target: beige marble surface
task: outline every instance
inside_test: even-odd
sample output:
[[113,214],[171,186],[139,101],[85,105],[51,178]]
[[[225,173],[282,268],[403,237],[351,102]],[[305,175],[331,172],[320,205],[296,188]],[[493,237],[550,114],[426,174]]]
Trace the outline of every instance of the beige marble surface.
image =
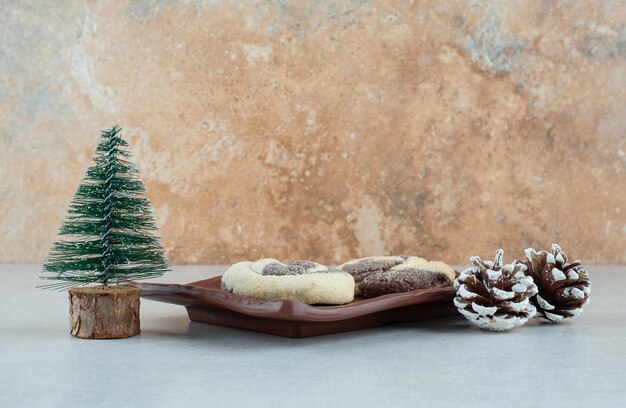
[[41,262],[96,146],[99,130],[117,123],[124,128],[152,200],[170,261],[177,263],[226,263],[248,257],[309,258],[331,263],[362,255],[411,253],[463,264],[470,255],[490,256],[502,246],[510,257],[521,257],[524,247],[547,248],[552,241],[560,243],[569,254],[590,263],[626,263],[626,1],[573,2],[569,1],[200,1],[108,1],[3,2],[0,6],[0,262]]

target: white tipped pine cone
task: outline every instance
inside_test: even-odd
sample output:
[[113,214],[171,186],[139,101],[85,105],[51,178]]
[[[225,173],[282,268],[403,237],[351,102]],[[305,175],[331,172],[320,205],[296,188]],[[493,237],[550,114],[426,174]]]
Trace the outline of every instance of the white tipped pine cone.
[[454,287],[458,290],[453,303],[467,319],[481,328],[493,331],[505,331],[521,325],[536,314],[536,308],[530,303],[530,298],[537,293],[537,287],[530,276],[526,275],[526,265],[516,260],[503,266],[502,262],[503,250],[499,249],[493,262],[485,261],[476,256],[469,259],[474,266],[463,271],[454,282]]
[[527,274],[533,278],[538,287],[538,294],[532,297],[531,301],[538,311],[536,318],[544,322],[552,323],[580,316],[584,304],[589,303],[591,284],[588,273],[581,265],[579,259],[568,264],[568,257],[557,244],[552,244],[552,253],[545,251],[536,252],[532,247],[525,250],[527,260],[525,263],[527,267]]

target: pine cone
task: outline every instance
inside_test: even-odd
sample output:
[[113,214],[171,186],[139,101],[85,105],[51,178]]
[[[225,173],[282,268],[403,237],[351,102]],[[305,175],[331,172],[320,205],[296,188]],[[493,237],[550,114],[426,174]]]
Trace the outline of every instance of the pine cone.
[[536,308],[530,302],[530,298],[537,293],[537,287],[530,276],[526,275],[526,265],[516,260],[512,263],[502,266],[503,250],[499,249],[493,262],[485,261],[476,256],[469,259],[474,266],[462,272],[454,282],[454,286],[457,292],[454,302],[460,313],[473,323],[484,329],[495,331],[505,331],[524,324],[530,318],[536,314]]
[[559,322],[564,319],[579,317],[582,312],[582,306],[589,302],[591,283],[588,273],[581,265],[579,260],[569,263],[566,255],[557,244],[552,244],[552,253],[545,251],[536,252],[532,247],[525,250],[526,256],[527,274],[533,278],[538,287],[538,294],[530,299],[538,311],[536,318],[544,322]]

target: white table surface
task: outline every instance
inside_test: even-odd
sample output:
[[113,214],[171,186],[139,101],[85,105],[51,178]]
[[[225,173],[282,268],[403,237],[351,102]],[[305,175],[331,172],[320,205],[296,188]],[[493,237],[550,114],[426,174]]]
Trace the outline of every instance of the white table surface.
[[[626,407],[626,266],[588,267],[593,281],[591,302],[578,320],[559,325],[548,325],[532,322],[506,333],[482,332],[460,317],[303,339],[291,339],[190,322],[183,307],[144,300],[141,307],[142,335],[122,340],[80,340],[68,335],[68,293],[37,289],[39,269],[38,265],[0,265],[0,407],[122,407],[187,407],[191,406],[220,407],[344,407],[355,406],[378,407],[503,407]],[[178,266],[157,281],[184,283],[219,274],[224,266]]]

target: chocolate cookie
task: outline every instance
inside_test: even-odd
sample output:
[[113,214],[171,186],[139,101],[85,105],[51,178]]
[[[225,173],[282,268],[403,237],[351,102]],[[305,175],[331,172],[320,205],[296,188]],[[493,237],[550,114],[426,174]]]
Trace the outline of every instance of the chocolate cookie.
[[385,271],[404,262],[403,257],[393,257],[374,257],[358,259],[350,261],[339,266],[339,269],[349,273],[353,276],[357,285],[366,277],[372,273]]
[[361,296],[369,298],[391,293],[407,292],[419,289],[435,288],[448,286],[452,283],[445,274],[421,269],[408,268],[395,270],[381,271],[366,276],[359,285],[359,291]]
[[443,262],[430,262],[422,258],[411,256],[388,256],[386,257],[372,257],[353,260],[340,265],[338,269],[349,273],[355,278],[355,294],[366,297],[373,297],[391,293],[405,292],[419,289],[436,288],[452,285],[455,275],[454,270]]

